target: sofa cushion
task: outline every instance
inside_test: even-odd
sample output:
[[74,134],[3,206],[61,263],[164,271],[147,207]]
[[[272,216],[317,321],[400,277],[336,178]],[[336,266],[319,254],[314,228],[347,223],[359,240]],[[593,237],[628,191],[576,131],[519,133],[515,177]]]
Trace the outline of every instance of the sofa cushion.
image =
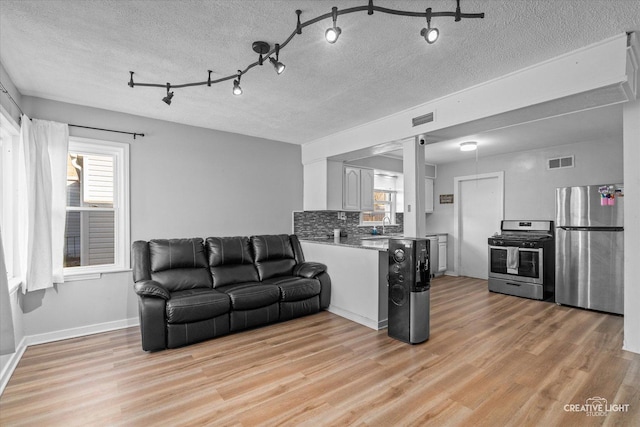
[[267,306],[275,303],[279,301],[281,296],[279,287],[275,285],[271,285],[254,282],[252,283],[236,284],[222,287],[216,289],[225,293],[230,297],[233,310],[249,310]]
[[190,239],[162,239],[150,240],[149,245],[151,272],[151,279],[161,284],[170,292],[198,288],[211,288],[212,284],[204,249],[202,238],[192,238]]
[[261,236],[251,236],[251,243],[253,248],[255,264],[261,280],[263,281],[276,276],[290,276],[296,264],[293,248],[288,235],[261,235]]
[[204,268],[208,267],[203,244],[202,238],[191,238],[189,239],[158,239],[149,241],[149,246],[151,266],[151,270],[155,272],[178,268]]
[[172,292],[171,299],[166,302],[166,310],[167,322],[171,324],[187,323],[210,319],[229,312],[231,307],[229,295],[210,289],[192,289],[174,292]]
[[253,263],[253,256],[251,250],[249,238],[237,236],[238,237],[210,237],[206,239],[206,244],[208,255],[208,260],[214,288],[233,284],[259,281],[258,271]]
[[204,289],[211,289],[211,277],[208,269],[204,268],[194,269],[179,268],[177,269],[166,270],[159,272],[152,272],[151,276],[153,280],[159,283],[171,292],[197,288]]
[[316,279],[291,276],[282,276],[264,281],[263,284],[272,284],[278,286],[281,292],[281,301],[289,302],[303,300],[320,294],[321,288],[320,282]]

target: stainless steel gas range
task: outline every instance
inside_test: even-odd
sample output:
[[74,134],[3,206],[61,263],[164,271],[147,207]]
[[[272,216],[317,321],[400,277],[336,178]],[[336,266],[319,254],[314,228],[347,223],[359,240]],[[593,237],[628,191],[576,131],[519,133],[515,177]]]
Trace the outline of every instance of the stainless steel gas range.
[[488,238],[489,263],[488,282],[488,287],[490,291],[522,297],[541,300],[554,300],[555,285],[554,221],[537,221],[503,220],[501,224],[501,233]]

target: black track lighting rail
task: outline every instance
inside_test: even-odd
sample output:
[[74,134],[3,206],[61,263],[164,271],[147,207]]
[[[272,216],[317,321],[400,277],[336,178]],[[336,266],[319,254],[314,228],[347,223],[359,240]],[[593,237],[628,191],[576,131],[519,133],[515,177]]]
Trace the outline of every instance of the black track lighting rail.
[[[238,70],[238,72],[231,75],[214,80],[210,80],[212,71],[208,70],[209,76],[206,81],[178,84],[142,83],[134,82],[133,78],[134,72],[130,70],[130,79],[127,85],[132,88],[136,86],[153,87],[159,87],[166,88],[168,93],[172,89],[196,86],[211,85],[234,79],[238,79],[252,68],[262,64],[265,60],[278,51],[278,53],[297,35],[302,34],[302,30],[306,27],[327,19],[333,19],[334,21],[337,16],[366,11],[368,15],[372,15],[377,12],[394,15],[422,18],[426,18],[429,24],[432,17],[453,17],[456,22],[460,21],[467,18],[484,18],[484,13],[462,13],[460,7],[460,0],[456,0],[456,11],[433,12],[431,8],[427,8],[424,12],[417,12],[392,9],[374,5],[373,0],[369,0],[367,5],[359,6],[338,10],[334,7],[331,12],[326,13],[304,22],[300,22],[301,10],[296,10],[297,18],[296,28],[284,42],[275,45],[272,50],[266,42],[262,47],[259,60],[250,64],[242,70]],[[254,47],[256,43],[265,43],[263,42],[254,42]]]
[[[110,129],[86,126],[82,125],[68,124],[68,126],[73,127],[102,131],[116,133],[132,135],[134,140],[137,136],[143,137],[146,135],[143,133],[132,132],[115,130]],[[24,113],[20,106],[11,95],[0,81],[0,92],[6,95],[9,99],[16,107],[20,113],[20,121]]]

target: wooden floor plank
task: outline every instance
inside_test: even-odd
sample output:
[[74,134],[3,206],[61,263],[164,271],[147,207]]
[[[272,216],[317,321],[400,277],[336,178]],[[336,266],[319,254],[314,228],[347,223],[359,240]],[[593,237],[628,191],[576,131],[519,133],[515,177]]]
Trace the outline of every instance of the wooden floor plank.
[[[487,292],[487,281],[463,277],[442,277],[432,281],[431,300],[431,336],[427,342],[413,346],[387,337],[387,330],[376,331],[327,312],[222,337],[178,349],[147,353],[141,350],[138,327],[28,347],[0,399],[0,426],[86,425],[205,425],[230,426],[277,425],[319,425],[420,426],[424,425],[475,426],[634,425],[640,417],[640,355],[622,350],[623,317]],[[583,411],[568,411],[567,404],[582,404],[594,396],[606,399],[609,404],[627,405],[627,410],[591,417]]]

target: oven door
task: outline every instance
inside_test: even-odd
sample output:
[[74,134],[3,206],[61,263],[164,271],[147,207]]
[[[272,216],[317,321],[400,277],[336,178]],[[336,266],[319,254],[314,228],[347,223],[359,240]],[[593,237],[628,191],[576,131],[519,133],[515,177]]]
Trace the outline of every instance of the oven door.
[[[489,277],[536,284],[543,284],[544,273],[543,268],[543,248],[525,248],[502,246],[489,246]],[[509,259],[509,251],[517,257],[517,263]]]

